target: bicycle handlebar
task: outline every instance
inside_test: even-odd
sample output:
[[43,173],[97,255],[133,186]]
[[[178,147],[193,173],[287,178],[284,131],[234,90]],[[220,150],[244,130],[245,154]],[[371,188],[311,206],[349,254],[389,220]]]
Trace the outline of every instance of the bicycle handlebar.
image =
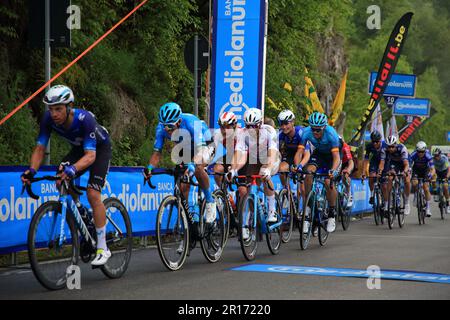
[[[32,183],[41,181],[45,180],[50,181],[54,181],[61,180],[61,177],[57,176],[41,176],[43,177],[31,178],[27,180],[31,183],[24,183],[22,189],[21,193],[22,195],[26,189],[27,194],[33,199],[38,200],[39,196],[34,193],[31,187]],[[70,180],[69,182],[65,181],[67,183],[66,188],[68,189],[72,189],[76,194],[81,195],[84,193],[81,191],[85,191],[88,189],[80,186],[76,186],[73,182],[73,180]]]

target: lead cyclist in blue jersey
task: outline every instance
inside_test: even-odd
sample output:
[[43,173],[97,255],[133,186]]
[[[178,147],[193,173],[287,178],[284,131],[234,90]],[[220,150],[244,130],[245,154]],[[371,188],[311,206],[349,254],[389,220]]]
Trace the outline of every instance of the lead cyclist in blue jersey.
[[[178,144],[172,149],[172,161],[178,164],[182,163],[187,164],[187,174],[196,177],[205,196],[206,204],[206,222],[210,223],[214,222],[216,215],[216,205],[210,189],[209,177],[204,169],[208,163],[208,160],[211,156],[207,147],[207,141],[211,139],[209,131],[204,121],[199,120],[196,116],[186,113],[182,113],[181,107],[173,102],[164,104],[160,109],[159,114],[159,123],[156,128],[156,137],[152,154],[148,165],[144,170],[144,175],[147,179],[151,177],[151,172],[160,163],[162,149],[166,140],[171,140]],[[190,184],[181,184],[180,188],[186,199],[189,199]],[[177,150],[182,152],[177,154]]]
[[[29,179],[33,178],[40,166],[45,155],[45,151],[51,132],[54,131],[68,141],[72,146],[71,151],[64,157],[58,170],[61,174],[61,180],[76,178],[89,170],[90,174],[87,187],[87,198],[93,210],[98,240],[96,258],[90,263],[94,266],[100,266],[105,264],[111,256],[106,244],[106,210],[101,198],[101,191],[105,184],[111,158],[111,144],[107,130],[98,124],[93,114],[85,110],[72,108],[74,97],[72,90],[66,86],[57,85],[50,88],[45,95],[43,102],[48,105],[49,110],[45,112],[40,125],[40,131],[35,148],[32,155],[30,168],[22,174],[21,179],[23,183],[29,183]],[[77,194],[71,194],[77,204],[79,202]]]
[[[329,173],[333,178],[337,178],[340,172],[341,163],[341,159],[339,150],[340,146],[339,137],[334,128],[328,125],[328,120],[326,114],[315,112],[310,115],[308,122],[310,126],[304,130],[299,149],[296,156],[302,159],[297,170],[302,170],[303,166],[307,164],[306,171],[310,172],[325,173]],[[337,195],[336,188],[330,188],[330,180],[326,178],[325,183],[327,191],[327,199],[329,203],[329,209],[327,229],[328,232],[335,232],[335,210]],[[312,176],[308,175],[305,180],[305,195],[308,195],[312,186]],[[303,158],[303,154],[308,141],[311,143],[313,151],[311,158],[307,157]]]

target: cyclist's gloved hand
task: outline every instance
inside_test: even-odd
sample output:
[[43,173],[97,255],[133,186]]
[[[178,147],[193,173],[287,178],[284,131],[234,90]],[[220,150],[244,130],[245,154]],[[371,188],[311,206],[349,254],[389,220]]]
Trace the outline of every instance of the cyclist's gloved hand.
[[144,167],[143,173],[144,177],[146,180],[150,179],[150,178],[152,175],[153,166],[149,164],[145,169]]
[[268,168],[261,168],[260,171],[260,175],[264,178],[262,179],[267,179],[271,177],[271,170]]
[[192,162],[188,164],[187,167],[187,172],[190,178],[191,177],[194,175],[195,171],[195,164]]
[[302,172],[303,170],[303,166],[300,164],[298,164],[296,169],[298,169],[295,171],[299,172]]
[[429,173],[428,172],[427,177],[428,180],[432,180],[432,175],[433,174]]
[[21,176],[22,183],[23,182],[27,182],[35,176],[37,172],[36,171],[36,170],[32,168],[28,168]]
[[334,177],[332,178],[335,179],[339,176],[339,170],[330,170],[329,172],[330,176]]
[[230,169],[227,174],[226,176],[229,182],[230,182],[238,175],[238,171],[234,169]]
[[67,177],[72,178],[76,175],[77,171],[75,167],[76,166],[70,165],[66,165],[64,168],[64,173]]

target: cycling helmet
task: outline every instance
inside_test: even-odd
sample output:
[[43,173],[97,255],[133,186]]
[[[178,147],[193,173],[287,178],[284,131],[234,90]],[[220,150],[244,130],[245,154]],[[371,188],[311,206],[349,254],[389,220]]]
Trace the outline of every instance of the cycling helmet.
[[277,118],[277,119],[279,122],[286,121],[291,121],[295,119],[295,116],[292,111],[288,110],[284,110],[280,112]]
[[378,131],[373,131],[370,136],[371,141],[380,141],[382,138],[381,133]]
[[225,125],[233,125],[237,124],[237,119],[236,115],[232,112],[225,112],[221,114],[219,118],[218,123],[220,126]]
[[389,147],[390,146],[397,144],[398,140],[398,139],[396,135],[391,135],[386,139],[386,143]]
[[310,126],[318,127],[322,127],[327,125],[328,123],[328,119],[326,115],[322,113],[318,112],[313,112],[309,117],[308,121]]
[[254,108],[249,108],[244,114],[244,121],[246,125],[256,125],[261,123],[262,121],[262,113],[260,109]]
[[426,143],[422,141],[419,141],[416,145],[416,151],[426,151],[427,147]]
[[72,91],[69,87],[62,85],[55,85],[50,88],[46,93],[43,99],[43,102],[48,105],[67,104],[74,102],[74,96]]
[[158,117],[159,117],[159,122],[163,124],[172,124],[177,122],[181,117],[182,112],[181,108],[178,104],[173,102],[169,102],[169,103],[164,104],[160,109]]
[[433,154],[436,155],[441,155],[442,151],[438,148],[434,149],[434,150]]

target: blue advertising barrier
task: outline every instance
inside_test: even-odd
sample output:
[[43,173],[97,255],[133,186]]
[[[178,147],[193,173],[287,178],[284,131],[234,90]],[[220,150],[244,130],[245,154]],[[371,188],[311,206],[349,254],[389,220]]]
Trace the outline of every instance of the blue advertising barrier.
[[[400,74],[393,74],[391,79],[384,93],[384,96],[396,96],[413,97],[415,96],[416,82],[416,75]],[[377,76],[378,72],[371,72],[369,78],[369,86],[368,91],[370,95],[372,93]]]
[[214,8],[213,12],[214,20],[212,39],[212,69],[210,127],[218,127],[217,121],[221,113],[233,111],[237,116],[239,121],[243,125],[243,115],[246,110],[253,107],[262,108],[264,91],[265,37],[265,28],[267,0],[238,1],[220,0],[214,0]]
[[417,116],[421,116],[430,117],[430,99],[418,99],[402,98],[398,98],[395,102],[393,109],[393,114],[396,115]]
[[[54,182],[45,181],[34,183],[32,189],[40,198],[36,200],[32,199],[25,193],[21,195],[22,185],[19,177],[28,167],[0,167],[0,254],[18,251],[26,249],[27,234],[30,222],[33,214],[41,204],[49,200],[54,200],[58,199],[58,193]],[[143,185],[142,168],[130,167],[111,167],[107,178],[107,182],[102,194],[102,198],[117,197],[126,207],[130,216],[134,236],[154,235],[157,210],[162,200],[165,196],[173,193],[174,182],[172,177],[168,175],[156,175],[152,178],[152,182],[157,188],[153,190]],[[368,201],[369,194],[367,183],[363,185],[360,180],[353,180],[352,185],[354,203],[352,214],[366,212],[371,210]],[[51,175],[55,173],[56,167],[42,167],[37,176]],[[282,187],[278,176],[274,176],[273,181],[278,192]],[[86,174],[80,178],[79,185],[83,186],[87,184],[88,175]],[[84,194],[81,198],[81,202],[88,206],[87,198]],[[211,175],[211,184],[214,185],[214,180]],[[196,189],[190,196],[194,197]]]

